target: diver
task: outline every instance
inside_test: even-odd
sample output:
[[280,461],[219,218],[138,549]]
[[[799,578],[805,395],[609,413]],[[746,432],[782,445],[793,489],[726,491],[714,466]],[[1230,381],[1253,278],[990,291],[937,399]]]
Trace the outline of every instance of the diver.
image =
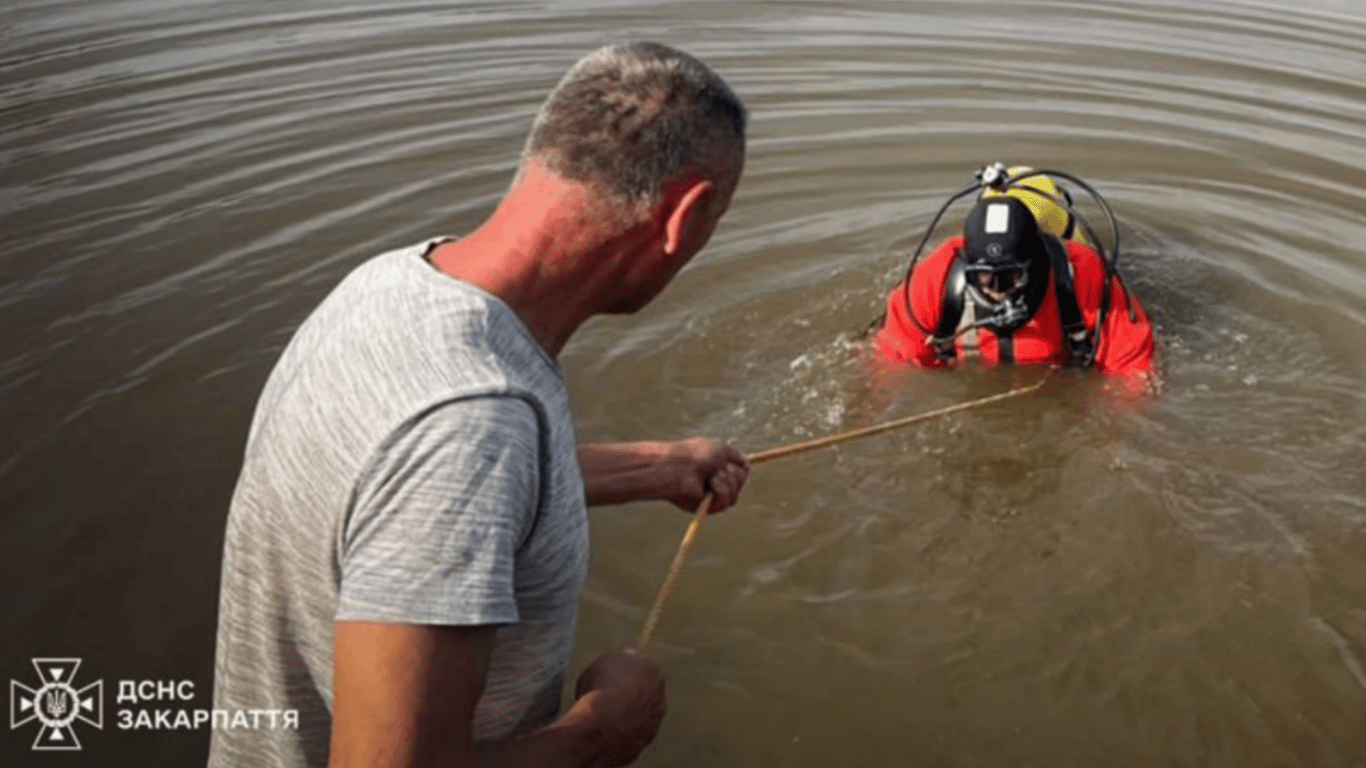
[[[988,364],[1053,364],[1093,367],[1107,373],[1148,377],[1153,371],[1155,344],[1151,322],[1118,275],[1118,228],[1108,205],[1087,183],[1067,174],[996,163],[978,171],[977,182],[951,197],[931,223],[902,282],[889,294],[885,319],[875,341],[878,349],[887,360],[939,368],[973,356]],[[976,203],[965,219],[962,236],[950,237],[921,260],[920,254],[938,221],[953,202],[980,190]],[[1072,182],[1090,194],[1108,217],[1112,244],[1108,254],[1088,222],[1073,206],[1071,195],[1054,177]]]

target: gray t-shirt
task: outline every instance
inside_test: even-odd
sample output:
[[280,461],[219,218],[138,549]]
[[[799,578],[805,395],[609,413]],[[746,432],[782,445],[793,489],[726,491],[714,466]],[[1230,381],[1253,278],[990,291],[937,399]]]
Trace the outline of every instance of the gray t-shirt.
[[330,738],[335,620],[359,620],[436,625],[499,625],[485,689],[475,715],[475,739],[494,739],[534,729],[555,716],[571,649],[576,607],[586,577],[588,540],[583,483],[565,385],[557,366],[511,309],[495,297],[437,271],[423,257],[433,242],[379,255],[353,271],[302,324],[279,359],[258,402],[228,520],[221,583],[213,707],[229,710],[298,710],[298,730],[275,727],[213,729],[210,766],[326,765]]

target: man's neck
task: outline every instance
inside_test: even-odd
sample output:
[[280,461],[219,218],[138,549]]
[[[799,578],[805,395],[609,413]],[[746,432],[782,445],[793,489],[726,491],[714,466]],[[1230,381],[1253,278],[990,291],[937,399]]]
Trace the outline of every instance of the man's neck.
[[488,220],[468,236],[441,244],[430,254],[430,261],[440,272],[478,287],[501,299],[518,314],[551,357],[555,359],[569,338],[586,319],[603,310],[604,301],[611,296],[615,276],[633,245],[631,236],[612,236],[589,213],[591,204],[584,189],[534,169],[523,176]]

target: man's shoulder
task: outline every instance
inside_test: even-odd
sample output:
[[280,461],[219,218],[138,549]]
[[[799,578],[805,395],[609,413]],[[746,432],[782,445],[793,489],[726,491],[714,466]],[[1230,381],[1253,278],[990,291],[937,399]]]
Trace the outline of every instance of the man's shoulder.
[[485,303],[491,298],[474,288],[442,275],[426,261],[425,256],[431,249],[448,238],[433,238],[414,244],[385,251],[370,257],[355,266],[345,275],[319,307],[321,309],[337,303],[354,304],[359,300],[411,303],[416,296],[437,295],[447,302]]
[[379,254],[354,269],[299,327],[274,367],[257,415],[308,417],[331,423],[364,423],[366,430],[393,427],[450,398],[518,392],[544,403],[551,414],[562,397],[562,377],[509,307],[480,290],[439,273],[422,258],[432,241]]
[[375,255],[352,269],[308,317],[297,333],[295,341],[308,348],[310,340],[333,348],[332,353],[359,356],[366,362],[386,367],[408,361],[423,367],[451,368],[443,360],[465,365],[456,358],[469,357],[485,363],[509,363],[508,359],[539,358],[537,344],[515,313],[500,299],[472,285],[443,274],[425,260],[424,254],[446,238],[437,238]]

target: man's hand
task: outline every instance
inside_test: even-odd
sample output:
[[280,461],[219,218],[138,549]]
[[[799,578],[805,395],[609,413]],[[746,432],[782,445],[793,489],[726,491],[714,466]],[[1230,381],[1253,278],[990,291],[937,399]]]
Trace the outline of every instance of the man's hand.
[[560,722],[567,724],[582,725],[595,734],[595,759],[592,765],[608,768],[627,765],[634,761],[655,738],[667,709],[664,672],[654,661],[642,655],[630,652],[617,652],[601,655],[585,669],[578,679],[575,691],[576,702]]
[[677,487],[666,499],[689,513],[696,510],[707,492],[715,494],[709,512],[714,513],[723,511],[734,505],[748,476],[750,465],[744,455],[728,444],[719,440],[700,437],[671,442],[667,460],[676,479]]
[[749,472],[749,462],[738,450],[721,440],[698,437],[671,441],[649,441],[607,444],[588,444],[580,447],[579,455],[585,481],[587,500],[590,505],[614,504],[645,500],[666,500],[689,512],[696,510],[708,490],[715,495],[710,510],[714,514],[735,505]]
[[339,621],[337,631],[334,712],[329,765],[333,768],[416,768],[420,766],[450,766],[454,768],[577,768],[623,766],[635,760],[656,736],[666,710],[664,674],[658,664],[643,655],[621,651],[600,656],[578,677],[575,705],[560,719],[535,731],[504,740],[474,742],[473,733],[474,712],[483,689],[495,638],[494,626],[447,627]]

